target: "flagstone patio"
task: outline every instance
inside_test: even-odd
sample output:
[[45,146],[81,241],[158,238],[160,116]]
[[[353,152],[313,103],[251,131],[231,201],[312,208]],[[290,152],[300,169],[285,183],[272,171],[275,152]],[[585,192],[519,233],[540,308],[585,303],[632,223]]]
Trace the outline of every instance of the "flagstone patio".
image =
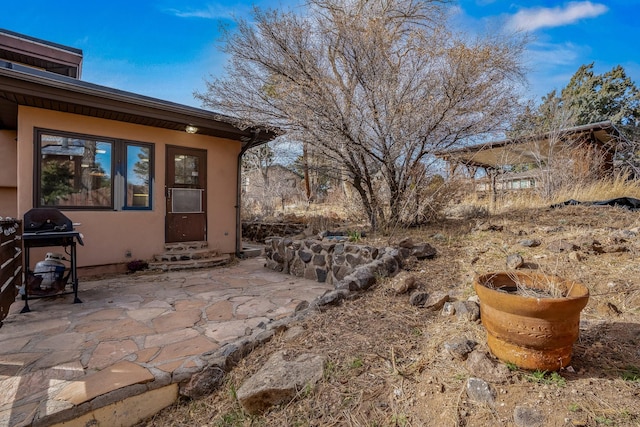
[[259,338],[276,323],[284,322],[301,307],[333,287],[265,269],[263,258],[252,258],[228,267],[164,273],[139,273],[81,282],[79,294],[82,304],[72,304],[73,295],[28,301],[32,312],[20,314],[24,302],[16,300],[0,331],[0,427],[18,426],[85,425],[88,421],[102,425],[130,425],[177,400],[179,386],[208,367],[212,356],[230,353],[237,343]]

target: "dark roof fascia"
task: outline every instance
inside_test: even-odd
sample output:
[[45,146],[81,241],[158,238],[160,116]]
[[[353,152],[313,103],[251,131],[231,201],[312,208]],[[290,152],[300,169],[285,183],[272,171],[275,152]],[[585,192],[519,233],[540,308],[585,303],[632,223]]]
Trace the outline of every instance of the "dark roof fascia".
[[43,45],[53,48],[65,51],[68,53],[74,54],[79,56],[83,56],[83,51],[80,49],[56,43],[45,40],[22,34],[1,28],[0,29],[0,34],[4,34],[17,39],[22,39]]
[[82,50],[17,33],[6,30],[0,29],[0,59],[31,66],[38,69],[43,69],[54,73],[80,79],[83,60]]
[[[66,102],[146,117],[174,122],[183,122],[194,126],[232,134],[238,140],[242,141],[244,147],[261,145],[275,138],[277,133],[269,129],[256,127],[243,130],[233,124],[232,118],[206,110],[103,86],[5,61],[0,61],[0,89],[11,92],[62,102]],[[3,88],[2,78],[9,79]]]

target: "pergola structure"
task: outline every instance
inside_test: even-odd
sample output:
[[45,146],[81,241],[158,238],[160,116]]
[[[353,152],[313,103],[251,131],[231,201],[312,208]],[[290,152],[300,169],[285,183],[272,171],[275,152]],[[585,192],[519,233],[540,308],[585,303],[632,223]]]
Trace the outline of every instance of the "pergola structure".
[[437,153],[437,157],[447,162],[449,166],[449,177],[455,176],[460,167],[465,167],[470,178],[475,178],[477,171],[482,168],[490,179],[491,189],[495,196],[496,186],[496,178],[506,165],[522,165],[527,164],[546,165],[552,157],[568,147],[577,148],[584,148],[583,152],[589,152],[601,160],[599,164],[600,173],[605,175],[613,172],[613,165],[614,155],[621,141],[626,140],[617,128],[609,121],[595,123],[567,128],[551,132],[485,143]]

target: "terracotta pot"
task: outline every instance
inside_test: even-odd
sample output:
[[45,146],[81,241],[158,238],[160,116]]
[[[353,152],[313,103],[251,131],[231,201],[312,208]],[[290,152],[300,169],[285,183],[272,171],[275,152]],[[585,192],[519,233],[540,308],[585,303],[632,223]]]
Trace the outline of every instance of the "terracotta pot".
[[[520,368],[532,370],[555,371],[570,364],[573,345],[579,334],[580,311],[586,306],[589,296],[589,291],[583,284],[540,273],[526,272],[500,272],[476,277],[474,287],[480,300],[481,320],[487,331],[487,342],[492,353],[502,361],[514,364]],[[518,283],[523,284],[528,288],[547,291],[551,285],[562,291],[563,297],[556,298],[528,296],[513,293]]]

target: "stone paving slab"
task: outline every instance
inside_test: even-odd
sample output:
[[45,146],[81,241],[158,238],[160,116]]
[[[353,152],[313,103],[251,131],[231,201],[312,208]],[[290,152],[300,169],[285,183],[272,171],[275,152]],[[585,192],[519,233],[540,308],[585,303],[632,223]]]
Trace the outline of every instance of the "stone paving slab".
[[264,268],[264,259],[252,258],[227,267],[163,273],[139,273],[112,277],[80,283],[79,294],[82,304],[72,304],[72,295],[30,300],[31,312],[22,314],[23,301],[15,301],[0,331],[0,427],[24,425],[42,426],[83,417],[83,412],[94,411],[105,408],[103,412],[108,413],[108,405],[120,405],[122,401],[145,392],[149,393],[186,380],[207,366],[209,356],[217,352],[231,352],[236,344],[260,335],[270,323],[285,319],[294,314],[297,308],[331,290],[331,286],[278,273]]

